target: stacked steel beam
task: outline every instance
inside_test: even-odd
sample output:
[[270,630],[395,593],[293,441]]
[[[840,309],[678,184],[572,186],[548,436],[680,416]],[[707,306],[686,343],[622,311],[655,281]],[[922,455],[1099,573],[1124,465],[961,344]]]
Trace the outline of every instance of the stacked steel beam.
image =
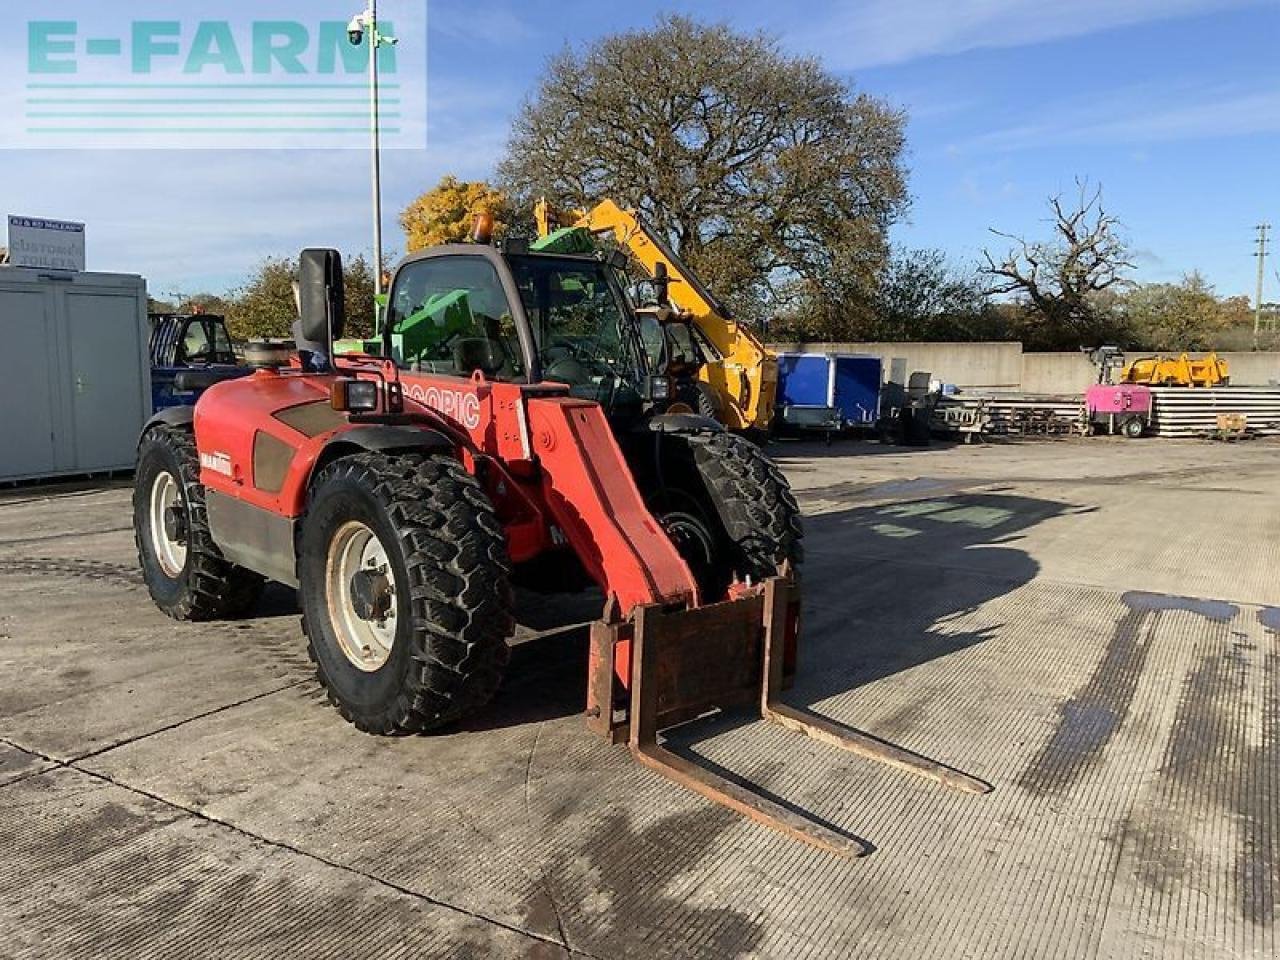
[[1227,429],[1219,418],[1237,415],[1244,418],[1244,433],[1259,435],[1280,435],[1280,387],[1219,387],[1215,388],[1153,387],[1154,407],[1151,434],[1164,437],[1210,437],[1239,431]]

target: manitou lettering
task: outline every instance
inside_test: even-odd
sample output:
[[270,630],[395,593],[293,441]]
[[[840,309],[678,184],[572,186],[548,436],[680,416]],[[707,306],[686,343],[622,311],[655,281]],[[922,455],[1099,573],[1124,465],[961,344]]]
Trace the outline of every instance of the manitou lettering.
[[232,461],[228,454],[219,452],[201,453],[199,457],[201,467],[228,477],[232,477],[234,473]]

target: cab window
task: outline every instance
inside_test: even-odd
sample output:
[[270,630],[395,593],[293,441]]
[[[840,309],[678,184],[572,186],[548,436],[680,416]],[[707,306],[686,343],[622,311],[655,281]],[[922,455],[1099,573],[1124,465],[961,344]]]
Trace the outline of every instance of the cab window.
[[235,362],[234,352],[227,336],[225,328],[220,321],[197,318],[193,318],[187,321],[177,359],[178,363],[211,364],[230,364]]
[[467,376],[478,370],[491,379],[513,379],[523,374],[519,342],[512,314],[495,268],[481,256],[444,256],[409,263],[399,271],[389,303],[388,314],[394,356],[401,365],[420,372]]
[[612,389],[629,355],[624,342],[625,304],[612,282],[606,265],[593,260],[565,259],[533,255],[514,255],[507,258],[532,331],[544,378],[577,386],[594,385]]

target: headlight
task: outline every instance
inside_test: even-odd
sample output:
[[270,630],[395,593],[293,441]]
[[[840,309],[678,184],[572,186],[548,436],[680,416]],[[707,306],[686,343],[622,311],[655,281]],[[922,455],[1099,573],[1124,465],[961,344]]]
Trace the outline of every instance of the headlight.
[[379,384],[373,381],[361,380],[337,380],[332,384],[331,407],[336,410],[351,412],[372,412],[377,410],[379,405]]
[[647,399],[651,401],[665,401],[670,399],[672,390],[670,377],[650,376],[647,381]]

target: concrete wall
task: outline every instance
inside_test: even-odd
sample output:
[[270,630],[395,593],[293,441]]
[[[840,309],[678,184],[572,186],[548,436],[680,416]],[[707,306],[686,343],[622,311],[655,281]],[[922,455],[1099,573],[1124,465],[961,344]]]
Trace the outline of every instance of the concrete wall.
[[1078,394],[1097,381],[1097,370],[1087,355],[1079,352],[1065,353],[1027,353],[1022,356],[1022,389],[1028,393],[1051,394]]
[[[968,389],[1020,390],[1028,393],[1057,394],[1080,393],[1096,381],[1097,372],[1087,355],[1080,352],[1044,353],[1024,353],[1018,342],[967,343],[860,343],[771,344],[775,351],[838,352],[876,355],[884,359],[887,378],[892,358],[905,358],[908,372],[928,371],[935,377]],[[1219,354],[1229,362],[1232,385],[1265,386],[1280,381],[1280,352],[1231,352]]]
[[1280,352],[1226,352],[1219,355],[1229,362],[1231,381],[1232,385],[1251,386],[1264,386],[1280,380]]
[[[1086,355],[1079,353],[1029,353],[1023,355],[1022,390],[1032,393],[1068,393],[1081,391],[1096,381],[1096,371]],[[1228,362],[1232,386],[1266,386],[1280,380],[1280,352],[1223,352],[1218,355]],[[1129,359],[1135,359],[1142,354],[1135,352],[1128,355]]]
[[964,343],[930,342],[862,342],[858,343],[770,344],[775,351],[823,352],[839,352],[876,355],[883,359],[887,378],[893,358],[904,358],[907,362],[907,372],[928,371],[934,376],[964,388],[1018,390],[1022,376],[1022,346],[1017,342]]

